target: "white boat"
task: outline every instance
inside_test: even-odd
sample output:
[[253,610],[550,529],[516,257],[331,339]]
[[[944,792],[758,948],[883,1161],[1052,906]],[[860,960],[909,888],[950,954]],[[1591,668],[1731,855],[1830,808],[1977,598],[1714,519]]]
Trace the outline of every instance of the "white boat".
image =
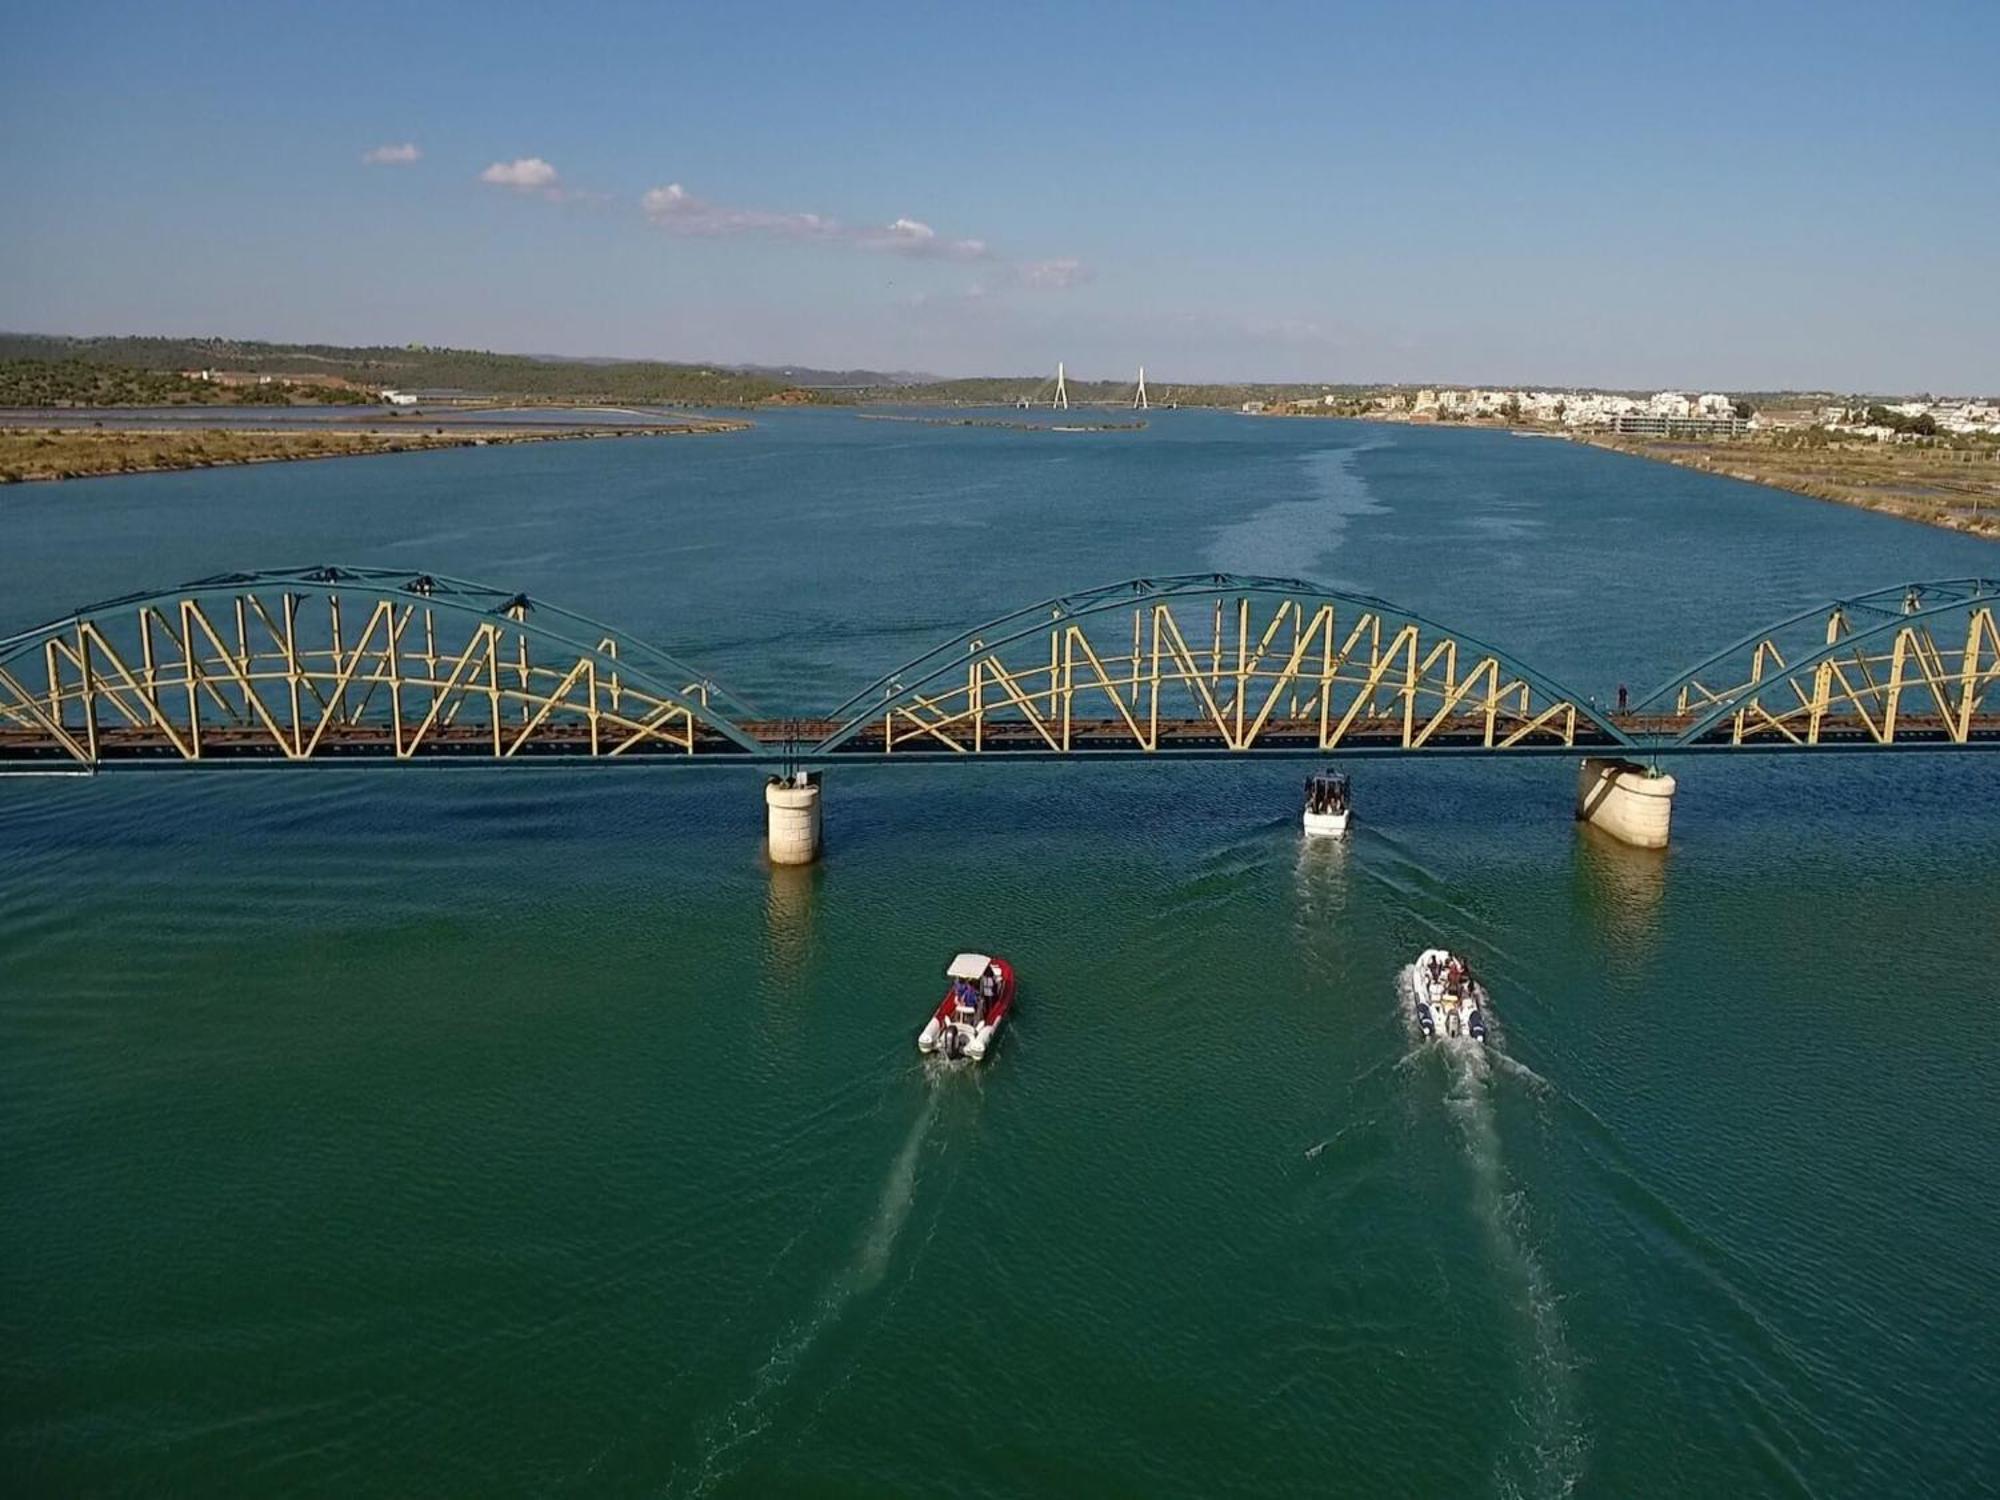
[[968,952],[958,954],[945,971],[949,982],[945,996],[917,1038],[917,1046],[922,1053],[982,1061],[1012,1006],[1015,993],[1015,977],[1011,965],[1003,958]]
[[1302,824],[1306,834],[1316,836],[1337,836],[1346,834],[1352,814],[1351,789],[1347,775],[1334,772],[1320,772],[1309,778],[1306,784]]
[[1420,954],[1410,970],[1414,1022],[1420,1034],[1426,1039],[1466,1037],[1483,1045],[1487,1034],[1485,993],[1462,958],[1444,949],[1432,948]]

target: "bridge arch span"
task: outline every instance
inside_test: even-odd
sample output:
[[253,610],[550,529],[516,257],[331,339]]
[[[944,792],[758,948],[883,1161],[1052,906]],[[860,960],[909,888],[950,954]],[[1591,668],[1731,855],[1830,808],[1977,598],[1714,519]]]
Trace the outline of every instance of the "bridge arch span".
[[1657,749],[1850,747],[1915,748],[2000,743],[2000,578],[1960,578],[1902,583],[1810,607],[1741,638],[1652,690],[1635,706],[1633,722],[1657,725],[1650,739]]
[[2000,747],[2000,580],[1970,578],[1900,584],[1806,610],[1734,642],[1615,715],[1491,645],[1379,598],[1292,578],[1211,573],[1129,579],[1028,604],[930,648],[818,719],[768,719],[687,664],[640,640],[527,595],[440,575],[324,566],[217,575],[172,590],[125,595],[0,641],[0,770],[263,761],[590,758],[715,763],[1129,755],[1594,752],[1618,757],[1733,749]]
[[763,748],[731,717],[755,712],[710,680],[656,647],[523,593],[445,576],[402,570],[317,566],[215,575],[171,590],[126,594],[0,641],[0,760],[55,768],[120,763],[190,764],[233,759],[436,759],[578,753],[607,756],[756,755]]
[[1131,579],[1030,604],[951,638],[882,677],[828,714],[811,754],[822,759],[871,753],[952,757],[969,754],[1033,756],[1182,753],[1279,754],[1437,750],[1567,751],[1583,746],[1630,752],[1641,748],[1606,715],[1556,681],[1484,642],[1378,598],[1294,578],[1208,573]]

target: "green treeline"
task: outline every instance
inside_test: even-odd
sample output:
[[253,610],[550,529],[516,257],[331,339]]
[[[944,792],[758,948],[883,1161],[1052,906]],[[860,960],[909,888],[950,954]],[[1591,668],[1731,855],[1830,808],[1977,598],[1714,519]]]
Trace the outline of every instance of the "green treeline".
[[[355,347],[200,338],[74,337],[0,333],[0,405],[144,405],[257,401],[372,399],[334,386],[303,392],[299,383],[336,379],[367,388],[456,393],[467,397],[614,404],[736,406],[775,403],[846,404],[861,401],[1004,407],[1034,396],[1043,404],[1053,395],[1053,378],[1032,375],[914,382],[864,371],[800,372],[795,379],[838,382],[803,390],[789,374],[663,362],[567,360],[415,345]],[[1324,394],[1359,395],[1363,387],[1292,384],[1177,384],[1155,380],[1148,391],[1153,404],[1235,407],[1249,401],[1276,403]],[[1129,404],[1135,391],[1133,380],[1071,381],[1067,383],[1072,403]],[[247,394],[273,388],[189,381],[179,371],[220,370],[234,376],[270,376],[293,381],[292,396]]]
[[[743,405],[776,399],[788,392],[786,383],[771,377],[697,366],[649,362],[596,363],[425,347],[350,347],[223,340],[122,337],[68,338],[0,333],[0,364],[22,361],[68,366],[111,367],[143,376],[197,369],[216,369],[241,374],[284,376],[296,381],[333,377],[367,386],[521,398],[656,404]],[[121,397],[115,404],[163,399]],[[10,404],[50,404],[21,400]]]
[[337,386],[295,381],[230,386],[186,377],[176,371],[133,368],[69,359],[0,358],[0,407],[344,404],[369,404],[374,398],[368,393]]

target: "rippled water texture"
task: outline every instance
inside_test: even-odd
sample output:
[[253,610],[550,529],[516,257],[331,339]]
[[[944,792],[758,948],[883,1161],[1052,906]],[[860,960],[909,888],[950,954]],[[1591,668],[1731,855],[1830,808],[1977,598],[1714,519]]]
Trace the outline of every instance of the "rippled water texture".
[[[1571,823],[1566,761],[1361,762],[1356,830],[1343,845],[1301,844],[1295,763],[839,768],[827,781],[827,860],[805,872],[766,869],[754,775],[654,770],[248,771],[0,781],[0,1450],[8,1493],[1267,1495],[1970,1495],[1993,1483],[2000,1358],[2000,1084],[1984,1014],[2000,959],[2000,757],[1862,756],[1689,762],[1666,855],[1632,852]],[[560,444],[66,484],[0,496],[0,634],[128,590],[241,567],[326,561],[426,568],[525,589],[666,645],[769,711],[815,711],[965,626],[1050,593],[1125,576],[1215,569],[1300,574],[1382,595],[1493,642],[1586,694],[1645,688],[1743,631],[1843,590],[1996,569],[1992,545],[1619,456],[1500,435],[1160,412],[1144,433],[1025,433],[781,414],[736,438]],[[978,945],[1009,955],[1023,977],[1017,1016],[982,1069],[926,1064],[911,1046],[951,952]],[[1492,994],[1493,1047],[1417,1046],[1398,999],[1400,970],[1433,942],[1473,954]]]

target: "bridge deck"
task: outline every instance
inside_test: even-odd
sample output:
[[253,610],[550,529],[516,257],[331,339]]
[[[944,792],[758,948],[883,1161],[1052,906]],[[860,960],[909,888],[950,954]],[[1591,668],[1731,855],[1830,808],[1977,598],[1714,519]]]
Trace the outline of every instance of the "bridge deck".
[[[1509,755],[1631,752],[1604,731],[1580,720],[1572,743],[1550,735],[1507,748],[1488,747],[1482,714],[1446,719],[1419,748],[1406,745],[1401,718],[1353,724],[1335,747],[1322,749],[1317,719],[1267,721],[1251,750],[1234,753],[1211,719],[1161,721],[1159,750],[1147,752],[1122,719],[1073,719],[1066,751],[1026,720],[988,720],[975,753],[969,733],[950,743],[933,735],[904,739],[885,752],[882,724],[865,727],[830,751],[814,756],[810,748],[839,727],[835,720],[754,720],[739,726],[760,744],[755,753],[709,730],[696,733],[692,752],[660,745],[636,747],[619,758],[652,762],[725,761],[747,764],[791,758],[831,762],[1050,757],[1237,754],[1272,757],[1415,754],[1437,751]],[[309,759],[328,762],[461,761],[496,758],[496,735],[492,724],[434,726],[414,755],[399,755],[394,730],[383,722],[328,723]],[[1953,744],[1951,728],[1941,716],[1903,715],[1896,721],[1893,745],[1881,746],[1866,725],[1845,721],[1821,726],[1820,748],[1927,748]],[[190,764],[173,742],[155,727],[99,727],[95,739],[98,762],[105,767]],[[284,762],[297,758],[263,726],[202,726],[199,762]],[[594,752],[587,724],[542,724],[508,753],[518,760],[589,758]],[[72,767],[76,762],[39,732],[0,727],[0,768]],[[1611,716],[1613,724],[1641,743],[1670,741],[1693,721],[1677,715]],[[1687,750],[1805,748],[1769,732],[1734,746],[1732,725],[1725,720]],[[1975,717],[1965,747],[2000,748],[2000,713]],[[503,722],[499,735],[503,748],[513,743],[521,725]]]

